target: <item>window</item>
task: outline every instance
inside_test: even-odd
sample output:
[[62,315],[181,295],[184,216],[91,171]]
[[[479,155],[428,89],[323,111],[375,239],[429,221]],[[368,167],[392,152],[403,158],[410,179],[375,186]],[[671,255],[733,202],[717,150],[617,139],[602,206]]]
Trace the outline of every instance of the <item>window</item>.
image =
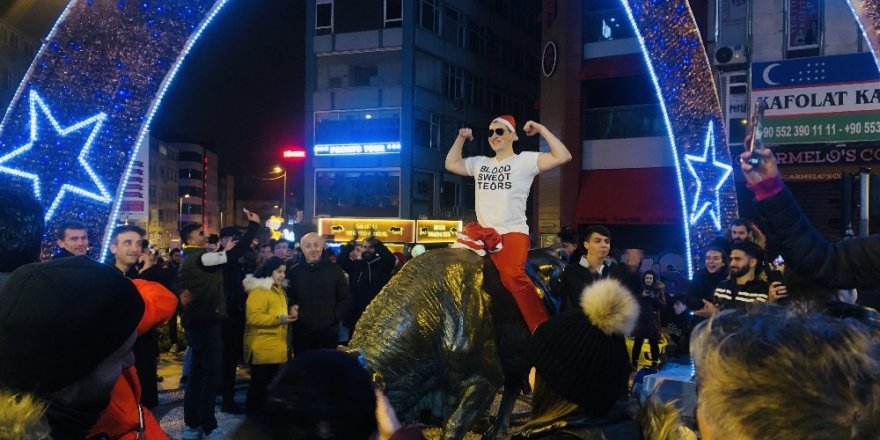
[[378,70],[377,66],[350,66],[349,81],[351,87],[362,87],[375,86],[374,81],[378,79]]
[[2,68],[2,73],[0,73],[0,83],[4,89],[8,90],[12,88],[12,74],[10,69],[6,67]]
[[316,170],[315,175],[316,188],[315,201],[315,214],[337,217],[351,216],[356,217],[396,217],[400,215],[399,204],[400,170],[367,171],[351,170]]
[[182,213],[185,215],[189,214],[192,215],[199,215],[203,214],[203,206],[199,204],[190,204],[184,203],[182,206]]
[[441,208],[448,209],[455,209],[460,204],[458,188],[459,189],[458,183],[444,181],[441,188],[441,195],[440,200]]
[[423,27],[435,33],[439,34],[441,30],[440,25],[440,0],[421,0],[420,4],[419,19],[419,24]]
[[202,197],[203,193],[203,189],[201,187],[189,186],[179,186],[179,197],[184,197],[185,195],[189,195],[192,197]]
[[385,28],[397,28],[402,26],[402,0],[385,0]]
[[444,22],[444,30],[443,35],[446,40],[460,47],[464,48],[466,43],[465,41],[466,33],[466,20],[464,15],[453,8],[447,7],[446,10],[446,18]]
[[429,132],[430,136],[428,147],[437,150],[441,149],[440,148],[440,143],[441,119],[440,115],[431,112],[430,117],[430,128]]
[[398,109],[377,109],[370,110],[319,112],[315,112],[315,144],[352,144],[400,142],[400,114]]
[[179,169],[179,179],[192,179],[199,180],[203,179],[204,175],[202,171],[193,169]]
[[318,35],[332,34],[333,30],[333,0],[317,0],[316,11],[316,16],[315,33]]
[[823,25],[822,18],[823,0],[787,0],[785,5],[786,13],[786,58],[799,58],[820,55],[820,43],[822,39]]
[[184,161],[202,163],[203,159],[203,155],[199,153],[195,152],[187,151],[181,151],[178,156],[179,161]]
[[473,53],[481,56],[485,54],[486,39],[485,34],[485,28],[474,22],[475,21],[468,20],[467,31],[468,35],[466,41],[466,48]]
[[588,12],[584,14],[583,27],[582,31],[583,35],[584,43],[592,43],[631,38],[635,37],[634,30],[629,22],[625,10],[618,5],[608,9]]
[[464,69],[458,66],[448,63],[444,63],[444,73],[443,94],[448,98],[461,98],[463,95],[462,87],[464,76]]

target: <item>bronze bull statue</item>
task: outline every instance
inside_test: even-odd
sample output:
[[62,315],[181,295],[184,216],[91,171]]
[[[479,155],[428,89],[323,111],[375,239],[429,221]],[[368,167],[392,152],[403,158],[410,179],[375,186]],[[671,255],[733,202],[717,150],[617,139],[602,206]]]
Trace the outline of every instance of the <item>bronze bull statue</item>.
[[[503,288],[497,271],[489,258],[483,258],[465,249],[442,249],[428,252],[408,262],[390,281],[366,309],[355,329],[349,347],[360,351],[369,368],[383,378],[386,393],[401,421],[414,421],[427,413],[442,421],[443,439],[460,439],[487,411],[500,387],[505,389],[496,422],[484,438],[491,438],[506,431],[513,405],[526,379],[529,367],[525,352],[530,334],[511,295]],[[545,302],[557,297],[559,276],[563,268],[561,260],[542,250],[532,250],[529,255],[526,272],[545,296]]]

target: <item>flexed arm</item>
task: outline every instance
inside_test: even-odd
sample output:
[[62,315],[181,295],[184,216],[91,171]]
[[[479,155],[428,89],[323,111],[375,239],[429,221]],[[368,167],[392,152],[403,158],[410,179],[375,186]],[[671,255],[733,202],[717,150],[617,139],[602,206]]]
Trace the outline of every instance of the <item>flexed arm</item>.
[[551,132],[544,126],[534,121],[528,120],[523,127],[524,132],[529,136],[533,136],[538,133],[543,137],[550,147],[550,152],[544,152],[539,154],[538,161],[538,167],[541,172],[547,171],[560,166],[572,160],[572,155],[565,145]]
[[472,130],[469,128],[461,128],[452,146],[449,151],[445,160],[445,166],[446,170],[455,174],[463,176],[469,176],[462,154],[463,145],[465,140],[473,140]]

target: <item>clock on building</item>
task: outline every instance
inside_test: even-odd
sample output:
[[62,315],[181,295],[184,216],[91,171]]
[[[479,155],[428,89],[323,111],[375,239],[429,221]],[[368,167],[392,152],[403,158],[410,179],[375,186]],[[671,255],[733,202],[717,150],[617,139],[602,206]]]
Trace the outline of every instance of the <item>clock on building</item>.
[[558,52],[556,43],[553,41],[548,41],[543,48],[542,59],[542,71],[545,77],[551,77],[555,71],[558,59]]

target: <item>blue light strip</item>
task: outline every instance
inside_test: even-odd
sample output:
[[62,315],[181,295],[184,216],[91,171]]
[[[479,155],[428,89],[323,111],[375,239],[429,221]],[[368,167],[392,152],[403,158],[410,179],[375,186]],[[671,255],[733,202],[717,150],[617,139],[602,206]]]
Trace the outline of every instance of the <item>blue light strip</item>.
[[228,0],[218,0],[203,19],[198,28],[188,39],[184,47],[170,71],[163,80],[158,93],[153,101],[142,126],[130,157],[129,163],[124,174],[117,192],[116,202],[111,213],[104,236],[105,237],[99,261],[103,261],[109,252],[111,238],[110,234],[117,220],[122,200],[121,194],[129,177],[134,162],[137,157],[139,148],[145,137],[149,132],[150,125],[168,89],[175,78],[178,71],[184,60],[201,35],[204,30],[213,20]]
[[692,248],[691,225],[686,219],[688,219],[687,207],[685,199],[685,188],[681,173],[681,166],[679,160],[679,155],[675,136],[667,110],[663,92],[660,88],[658,78],[653,66],[650,54],[645,45],[644,39],[635,19],[633,12],[627,0],[620,0],[623,6],[633,29],[638,40],[644,60],[649,72],[660,106],[663,115],[663,119],[669,141],[672,148],[672,154],[674,162],[683,222],[686,254],[685,256],[688,278],[692,280],[694,271],[693,264]]
[[[869,46],[875,62],[875,63],[880,71],[880,59],[878,59],[878,46],[880,46],[880,41],[874,39],[878,37],[872,37],[872,32],[868,32],[867,28],[872,29],[876,34],[876,23],[867,22],[866,24],[864,21],[870,21],[866,13],[864,17],[863,16],[852,2],[859,0],[847,0],[847,4],[853,14],[862,34]],[[863,8],[867,7],[868,0],[864,0],[860,2],[863,6]],[[872,6],[876,9],[878,5],[875,2]]]

